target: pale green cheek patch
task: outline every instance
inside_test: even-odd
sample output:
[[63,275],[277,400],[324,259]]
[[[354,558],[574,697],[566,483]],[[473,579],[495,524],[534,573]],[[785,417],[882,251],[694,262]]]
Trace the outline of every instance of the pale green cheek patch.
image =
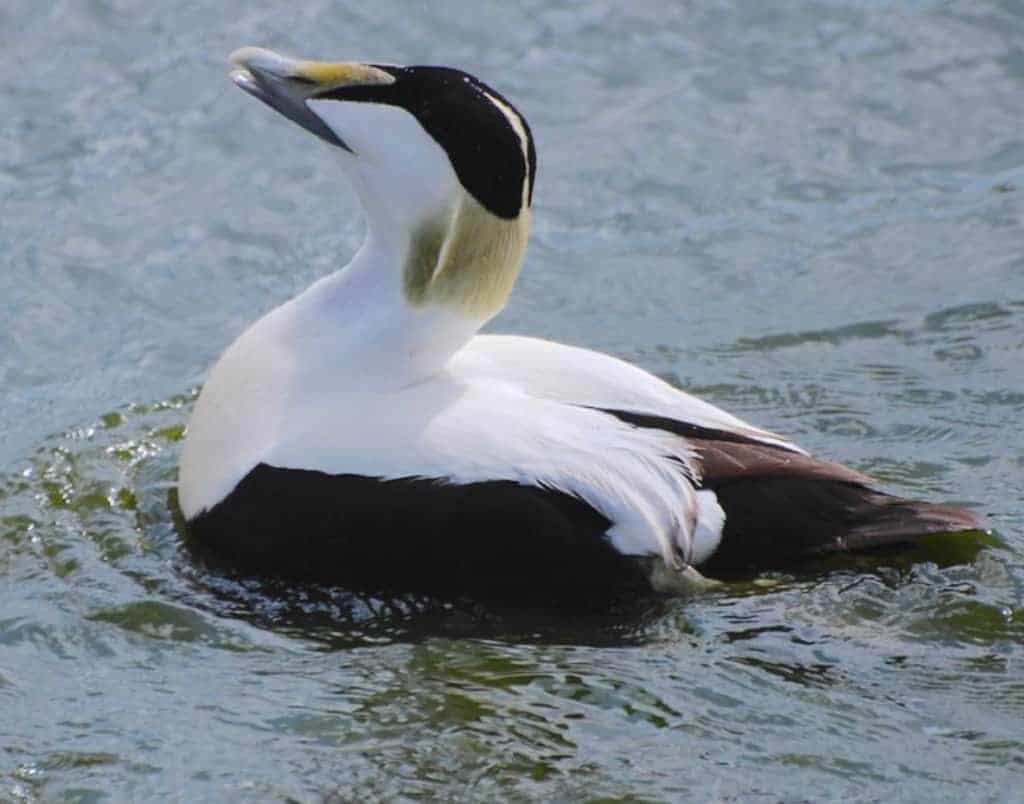
[[496,217],[463,191],[451,213],[427,221],[414,232],[403,275],[403,288],[407,301],[415,306],[431,303],[453,308],[469,316],[487,318],[498,312],[505,304],[518,275],[528,236],[529,210],[526,206],[517,218],[510,220]]

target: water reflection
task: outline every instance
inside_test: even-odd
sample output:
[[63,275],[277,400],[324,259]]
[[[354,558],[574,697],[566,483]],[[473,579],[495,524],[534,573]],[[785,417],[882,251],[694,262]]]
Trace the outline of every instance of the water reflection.
[[[384,600],[339,589],[248,578],[206,564],[184,547],[174,494],[177,453],[193,393],[155,404],[128,406],[50,440],[23,469],[0,478],[0,501],[4,506],[0,565],[9,584],[31,583],[38,593],[77,610],[77,624],[51,627],[24,613],[0,622],[0,641],[10,650],[36,650],[65,662],[88,660],[158,667],[183,652],[200,652],[206,679],[196,690],[208,729],[260,734],[377,758],[350,762],[340,776],[351,789],[429,791],[464,776],[466,791],[496,790],[530,777],[547,790],[567,773],[587,773],[628,757],[632,768],[642,754],[670,768],[689,750],[698,764],[741,765],[759,752],[755,744],[791,733],[854,729],[863,735],[894,727],[873,725],[894,693],[873,681],[877,653],[924,689],[946,690],[955,680],[928,668],[914,644],[961,644],[974,672],[998,678],[990,647],[1020,632],[1021,620],[998,606],[1010,577],[996,552],[986,579],[972,580],[988,540],[937,540],[914,551],[824,558],[789,572],[731,578],[722,588],[687,600],[652,598],[604,615],[564,617],[558,612],[510,610],[410,596]],[[802,750],[762,757],[762,761],[813,766],[844,777],[851,768],[830,765],[807,742]],[[63,771],[44,757],[20,766],[26,790]],[[135,696],[167,695],[164,683],[138,678]],[[793,690],[814,691],[817,709],[792,706]],[[1016,742],[979,747],[986,758],[1014,752]],[[1002,705],[1011,714],[1024,704],[1012,695]],[[624,729],[635,751],[621,753]],[[337,791],[325,782],[318,794],[327,799]],[[218,694],[206,699],[202,684],[214,684]],[[943,739],[964,740],[962,728]],[[244,711],[225,702],[246,699]],[[109,761],[127,765],[120,752]]]

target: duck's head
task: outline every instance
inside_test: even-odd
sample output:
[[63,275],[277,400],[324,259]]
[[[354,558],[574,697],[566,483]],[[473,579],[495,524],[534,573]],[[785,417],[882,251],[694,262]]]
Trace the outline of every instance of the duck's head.
[[262,48],[246,47],[231,54],[235,84],[336,148],[352,178],[365,209],[372,240],[393,245],[402,264],[404,295],[412,305],[441,304],[475,317],[488,318],[503,306],[517,275],[527,240],[530,205],[536,164],[532,137],[526,121],[505,98],[472,76],[453,68],[296,60]]

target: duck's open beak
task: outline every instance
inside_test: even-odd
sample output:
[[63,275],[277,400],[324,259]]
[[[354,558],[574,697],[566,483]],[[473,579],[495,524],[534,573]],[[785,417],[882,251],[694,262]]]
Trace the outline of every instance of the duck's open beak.
[[374,66],[353,62],[332,63],[292,59],[266,49],[254,47],[244,47],[230,54],[229,61],[234,67],[230,75],[236,85],[312,133],[332,144],[351,151],[343,140],[307,107],[307,100],[329,90],[350,86],[378,85],[394,83],[395,77]]

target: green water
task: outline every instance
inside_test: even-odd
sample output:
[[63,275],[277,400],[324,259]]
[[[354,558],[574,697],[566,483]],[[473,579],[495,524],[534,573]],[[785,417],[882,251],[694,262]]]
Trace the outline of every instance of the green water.
[[[1006,2],[606,3],[276,3],[6,2],[0,9],[0,649],[0,801],[668,800],[721,801],[1011,801],[1024,799],[1024,182],[1024,6]],[[490,329],[533,334],[610,351],[747,418],[878,477],[899,493],[968,504],[990,516],[995,536],[931,544],[911,554],[843,560],[735,582],[687,600],[653,601],[611,617],[567,621],[554,612],[491,612],[227,578],[200,567],[182,547],[173,513],[176,468],[184,425],[205,369],[246,323],[349,258],[362,235],[357,205],[327,149],[229,86],[224,57],[240,44],[263,44],[302,55],[455,65],[476,73],[514,100],[533,126],[540,154],[532,246],[512,304]]]

